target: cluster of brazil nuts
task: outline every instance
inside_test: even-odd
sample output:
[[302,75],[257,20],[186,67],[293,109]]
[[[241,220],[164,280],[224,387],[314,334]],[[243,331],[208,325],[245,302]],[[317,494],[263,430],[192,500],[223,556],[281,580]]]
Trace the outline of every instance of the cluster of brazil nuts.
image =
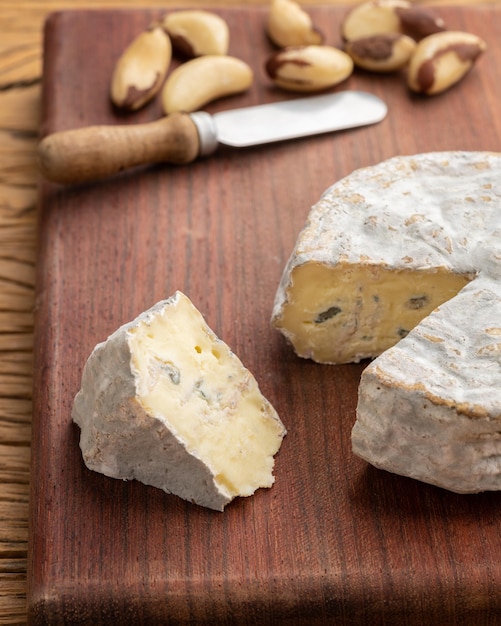
[[[318,92],[334,86],[349,78],[356,66],[374,72],[392,72],[406,68],[408,88],[415,92],[430,95],[442,92],[461,80],[486,48],[485,42],[479,37],[468,32],[448,31],[443,21],[428,9],[412,5],[408,0],[370,0],[356,6],[347,13],[340,26],[343,49],[326,44],[323,34],[316,28],[307,12],[294,0],[271,0],[266,22],[266,34],[278,50],[265,61],[265,69],[272,82],[284,90],[298,92]],[[253,70],[241,59],[228,55],[230,34],[226,20],[209,11],[192,9],[170,12],[154,22],[128,45],[116,63],[111,80],[111,100],[118,108],[134,111],[144,106],[160,92],[164,114],[196,111],[215,99],[247,91],[253,82]],[[184,61],[169,73],[173,55]]]
[[[116,63],[111,82],[111,101],[119,108],[131,111],[139,109],[151,100],[161,91],[162,106],[165,114],[181,111],[190,112],[197,110],[213,100],[245,91],[252,85],[253,73],[249,65],[235,57],[228,55],[229,41],[229,29],[225,20],[212,12],[201,10],[180,10],[168,14],[154,22],[134,39],[124,51]],[[184,60],[169,74],[173,53]]]
[[429,9],[417,6],[406,0],[369,0],[358,5],[349,11],[341,23],[340,32],[343,43],[343,50],[325,44],[323,35],[314,25],[309,15],[293,0],[272,0],[267,25],[268,36],[279,49],[266,63],[267,73],[278,86],[295,91],[317,91],[335,85],[346,79],[356,66],[369,71],[385,73],[406,69],[408,88],[414,92],[429,95],[441,93],[463,78],[486,48],[485,42],[476,35],[461,31],[448,31],[442,19]]

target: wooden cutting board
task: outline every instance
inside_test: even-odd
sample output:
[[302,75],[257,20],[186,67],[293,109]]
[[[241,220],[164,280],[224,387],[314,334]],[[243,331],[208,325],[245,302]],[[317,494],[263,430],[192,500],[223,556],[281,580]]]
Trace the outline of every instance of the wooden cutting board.
[[[475,624],[501,624],[501,494],[462,496],[372,468],[352,454],[350,443],[359,377],[364,365],[324,366],[297,358],[269,322],[274,295],[281,273],[309,209],[330,184],[355,169],[392,156],[438,150],[501,150],[501,80],[501,11],[497,8],[440,8],[449,29],[469,30],[486,38],[489,49],[463,83],[434,99],[409,95],[402,76],[375,76],[358,71],[338,89],[365,89],[387,100],[388,119],[372,127],[242,151],[221,148],[215,155],[186,166],[153,166],[98,183],[66,188],[41,184],[29,582],[29,613],[32,624],[280,624]],[[97,342],[176,289],[184,291],[204,314],[210,326],[240,356],[280,414],[289,431],[275,462],[276,485],[230,504],[224,513],[206,510],[136,482],[121,482],[86,470],[78,447],[79,431],[69,416],[85,360]],[[135,115],[117,115],[108,102],[108,86],[114,63],[126,44],[159,13],[150,10],[54,13],[46,27],[44,86],[44,133],[99,123],[137,123],[160,117],[159,101]],[[265,8],[219,10],[229,23],[232,38],[230,51],[254,67],[255,83],[247,94],[210,105],[210,111],[291,98],[270,86],[262,67],[272,49],[264,34]],[[327,7],[310,10],[331,44],[340,45],[339,26],[344,9]]]

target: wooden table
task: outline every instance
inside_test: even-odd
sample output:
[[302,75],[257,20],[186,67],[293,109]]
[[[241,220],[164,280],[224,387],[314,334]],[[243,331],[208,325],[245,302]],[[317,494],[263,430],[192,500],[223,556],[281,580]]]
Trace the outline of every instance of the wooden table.
[[[26,579],[31,421],[33,317],[36,258],[37,187],[38,175],[35,155],[40,117],[42,57],[42,25],[48,13],[59,9],[141,7],[202,6],[205,2],[137,0],[99,2],[99,0],[49,0],[42,2],[23,0],[0,0],[0,582],[0,624],[25,624]],[[218,6],[238,4],[232,0],[218,1]],[[244,4],[266,4],[265,0],[252,0]]]

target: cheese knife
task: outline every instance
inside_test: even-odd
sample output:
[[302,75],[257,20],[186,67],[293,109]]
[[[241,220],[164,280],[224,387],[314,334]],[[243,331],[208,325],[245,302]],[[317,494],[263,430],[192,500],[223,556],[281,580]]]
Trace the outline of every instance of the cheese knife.
[[57,132],[47,136],[39,143],[38,156],[40,171],[44,177],[54,182],[66,184],[79,183],[103,178],[132,167],[159,162],[183,164],[213,153],[219,144],[239,148],[304,137],[373,124],[382,121],[387,113],[387,106],[381,99],[370,93],[352,90],[223,111],[213,114],[202,111],[191,113],[175,113],[156,121],[143,124],[97,126]]

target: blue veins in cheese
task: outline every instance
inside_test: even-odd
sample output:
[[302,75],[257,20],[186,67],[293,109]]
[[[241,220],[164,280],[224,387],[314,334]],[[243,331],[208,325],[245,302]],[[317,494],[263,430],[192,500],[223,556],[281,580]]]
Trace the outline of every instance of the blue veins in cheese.
[[81,428],[80,445],[86,467],[111,477],[127,480],[135,479],[202,506],[221,511],[237,496],[251,496],[259,487],[272,487],[274,458],[287,431],[275,410],[262,394],[254,377],[225,343],[216,337],[199,312],[184,294],[177,292],[172,297],[159,303],[116,331],[104,342],[97,345],[85,364],[80,391],[75,396],[72,418]]
[[501,489],[501,184],[501,153],[453,151],[398,156],[356,171],[334,184],[313,207],[281,277],[274,304],[271,323],[285,335],[299,356],[333,364],[375,359],[364,371],[360,382],[356,421],[351,435],[354,452],[375,466],[462,493]]

